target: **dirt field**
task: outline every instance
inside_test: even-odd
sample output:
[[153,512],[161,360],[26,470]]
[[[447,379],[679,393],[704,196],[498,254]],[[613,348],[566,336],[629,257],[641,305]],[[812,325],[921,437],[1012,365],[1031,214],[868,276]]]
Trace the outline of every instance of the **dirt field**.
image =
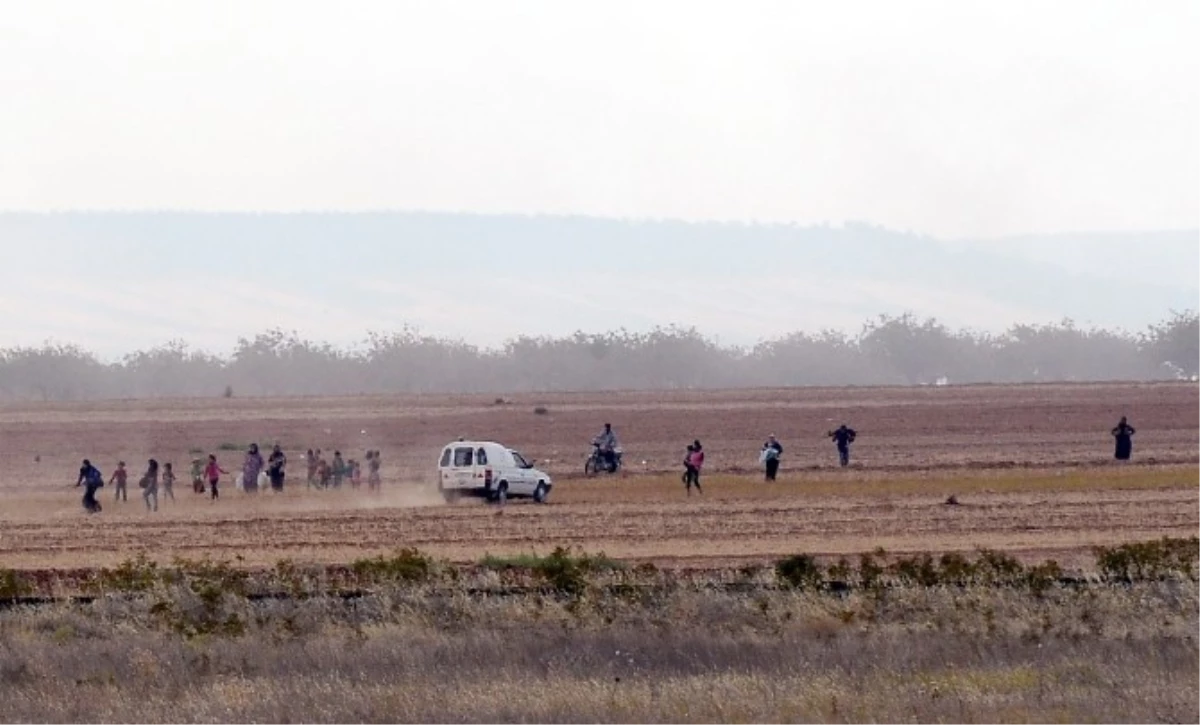
[[[109,566],[142,551],[159,558],[241,556],[251,566],[280,560],[339,562],[408,545],[457,561],[573,545],[619,557],[670,565],[711,566],[758,561],[801,551],[833,556],[883,547],[894,552],[1005,549],[1027,559],[1054,557],[1067,565],[1087,565],[1092,545],[1172,535],[1194,535],[1199,525],[1200,408],[1196,384],[1158,384],[892,389],[751,391],[522,396],[499,403],[492,397],[416,397],[260,400],[129,401],[94,404],[44,404],[0,407],[0,568]],[[308,446],[360,457],[367,447],[383,450],[386,491],[377,499],[360,492],[308,492],[293,484],[285,494],[250,499],[228,487],[217,504],[191,493],[186,481],[155,516],[137,499],[114,505],[110,488],[103,489],[104,515],[87,518],[72,483],[80,460],[88,456],[109,475],[120,457],[135,471],[151,456],[185,469],[193,451],[217,452],[226,469],[240,468],[241,453],[221,450],[251,442],[282,443],[295,464]],[[512,504],[501,513],[484,505],[444,506],[428,488],[439,447],[460,436],[500,440],[534,458],[559,479],[549,506]],[[579,478],[589,441],[606,421],[614,423],[627,453],[630,475],[593,482]],[[709,457],[705,497],[686,498],[674,470],[683,446],[695,437],[704,441]],[[786,449],[784,472],[776,485],[759,482],[756,454],[768,433],[777,433]],[[1114,465],[1108,431],[1124,413],[1138,430],[1133,465]],[[825,431],[845,421],[860,431],[853,469],[840,470]],[[943,505],[953,493],[961,506]]]

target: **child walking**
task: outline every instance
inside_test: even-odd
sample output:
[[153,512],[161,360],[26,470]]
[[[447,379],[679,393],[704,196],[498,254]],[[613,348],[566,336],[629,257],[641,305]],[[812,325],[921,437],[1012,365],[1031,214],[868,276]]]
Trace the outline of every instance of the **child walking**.
[[127,502],[127,483],[128,473],[124,461],[119,461],[117,468],[109,481],[110,485],[115,483],[115,492],[114,501],[123,501]]
[[200,458],[193,458],[191,464],[191,468],[190,472],[192,480],[193,490],[195,494],[202,494],[205,492],[204,475],[204,467]]
[[173,503],[175,500],[173,489],[173,485],[176,479],[173,469],[173,465],[170,461],[164,464],[161,482],[162,488],[165,495],[164,498],[169,498]]
[[204,474],[211,490],[211,500],[217,500],[219,497],[219,481],[222,474],[228,475],[228,472],[220,467],[215,454],[209,456],[207,465]]

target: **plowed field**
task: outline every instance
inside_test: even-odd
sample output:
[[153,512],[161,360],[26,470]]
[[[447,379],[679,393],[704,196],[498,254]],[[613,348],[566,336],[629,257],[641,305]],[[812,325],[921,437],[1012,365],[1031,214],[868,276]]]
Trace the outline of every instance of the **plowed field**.
[[[572,394],[494,398],[438,396],[263,400],[138,401],[0,406],[0,567],[35,568],[109,566],[142,551],[160,559],[241,556],[249,566],[285,559],[334,563],[408,546],[459,561],[573,545],[619,557],[668,565],[717,566],[758,561],[801,551],[832,556],[883,547],[893,552],[1003,549],[1029,560],[1051,556],[1068,565],[1086,566],[1093,545],[1157,537],[1194,535],[1200,525],[1200,408],[1195,384],[1115,385]],[[302,450],[313,446],[359,458],[368,447],[383,450],[385,491],[375,498],[364,491],[306,491],[302,480],[282,494],[247,497],[227,485],[217,503],[191,493],[185,472],[194,451],[217,453],[226,469],[240,468],[240,449],[252,440],[284,445],[299,479]],[[442,445],[461,436],[497,440],[520,449],[557,477],[550,506],[513,503],[502,511],[480,504],[443,505],[431,490],[432,468]],[[156,515],[146,511],[133,484],[129,503],[113,504],[111,487],[103,489],[104,514],[84,516],[73,477],[85,456],[110,475],[118,458],[129,462],[135,481],[146,458],[174,461],[184,480]],[[589,442],[605,422],[613,422],[627,452],[628,473],[596,481],[579,477]],[[675,469],[687,441],[703,440],[708,461],[704,496],[686,497]],[[784,471],[774,485],[761,482],[755,459],[768,433],[777,433],[786,449]],[[824,432],[844,421],[859,431],[854,467],[842,471]],[[1133,463],[1114,464],[1109,430],[1122,414],[1138,429]],[[961,505],[944,504],[953,493]]]

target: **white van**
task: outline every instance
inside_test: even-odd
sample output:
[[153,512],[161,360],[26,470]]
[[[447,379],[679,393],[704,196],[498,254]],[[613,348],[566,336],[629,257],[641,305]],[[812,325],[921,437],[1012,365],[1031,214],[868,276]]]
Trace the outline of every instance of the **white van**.
[[553,486],[550,476],[535,468],[516,451],[494,442],[460,441],[445,446],[440,458],[438,474],[439,490],[447,502],[452,502],[462,496],[475,496],[500,501],[510,497],[529,497],[539,503],[545,503]]

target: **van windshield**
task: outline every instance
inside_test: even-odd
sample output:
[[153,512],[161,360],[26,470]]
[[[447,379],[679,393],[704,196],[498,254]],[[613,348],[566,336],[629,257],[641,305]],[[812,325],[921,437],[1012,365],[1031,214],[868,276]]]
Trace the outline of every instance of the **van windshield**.
[[529,469],[533,466],[525,460],[519,452],[515,451],[510,451],[517,467],[523,469]]

